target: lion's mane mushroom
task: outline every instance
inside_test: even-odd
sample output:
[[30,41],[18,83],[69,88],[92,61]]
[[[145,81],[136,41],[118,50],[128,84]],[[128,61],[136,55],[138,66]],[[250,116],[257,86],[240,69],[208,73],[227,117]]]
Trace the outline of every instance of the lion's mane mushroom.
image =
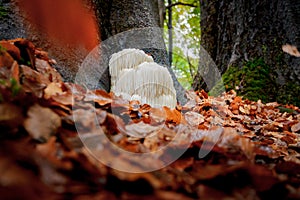
[[[153,107],[158,107],[167,106],[171,108],[175,107],[177,103],[176,98],[176,93],[171,76],[167,68],[163,67],[156,63],[151,61],[149,62],[141,62],[141,50],[135,50],[129,49],[130,52],[130,56],[126,57],[115,55],[113,55],[111,59],[116,59],[109,63],[115,63],[114,65],[110,65],[110,72],[112,77],[114,75],[115,79],[112,82],[112,86],[111,91],[115,93],[117,96],[121,96],[125,99],[130,100],[138,100],[142,103],[150,104]],[[126,50],[121,51],[122,56],[127,49]],[[123,62],[122,61],[123,59],[127,59]],[[135,58],[136,55],[138,59]],[[140,63],[136,65],[135,63]],[[137,54],[133,53],[136,52]]]
[[122,70],[127,69],[135,68],[135,67],[144,62],[154,62],[152,57],[148,55],[143,51],[138,49],[132,49],[125,49],[116,53],[112,54],[112,55],[109,62],[109,70],[111,78],[111,88],[114,88],[115,84],[116,81],[122,71]]

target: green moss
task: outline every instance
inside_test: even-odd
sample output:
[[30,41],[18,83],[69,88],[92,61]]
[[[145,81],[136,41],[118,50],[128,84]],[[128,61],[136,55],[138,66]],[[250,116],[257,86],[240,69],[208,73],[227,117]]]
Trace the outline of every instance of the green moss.
[[285,104],[293,104],[297,106],[300,106],[300,85],[294,82],[291,81],[279,87],[278,86],[278,90],[277,101],[282,103]]
[[[237,91],[238,95],[243,96],[248,99],[256,101],[260,99],[264,102],[274,101],[274,88],[275,88],[273,79],[270,74],[271,69],[264,61],[263,59],[255,59],[245,63],[241,68],[234,66],[230,66],[226,72],[222,75],[223,83],[227,91],[233,89]],[[212,91],[219,90],[221,87],[219,82]]]
[[[292,104],[300,107],[300,85],[294,82],[288,82],[283,85],[278,85],[275,80],[274,72],[269,65],[266,64],[263,59],[259,59],[254,59],[250,61],[245,63],[241,68],[234,66],[230,66],[227,70],[222,76],[222,81],[219,81],[214,88],[210,91],[209,95],[221,93],[224,85],[227,91],[232,90],[236,90],[238,95],[253,101],[261,100],[266,103],[269,102],[276,101],[282,104]],[[282,58],[278,58],[279,60]]]

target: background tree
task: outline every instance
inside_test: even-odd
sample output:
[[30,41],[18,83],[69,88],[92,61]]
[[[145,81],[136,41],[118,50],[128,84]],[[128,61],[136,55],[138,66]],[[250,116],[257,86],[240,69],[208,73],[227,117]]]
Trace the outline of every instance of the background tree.
[[[268,1],[266,0],[261,1],[257,0],[252,1],[236,0],[226,1],[220,0],[200,0],[201,8],[201,27],[202,31],[201,44],[209,53],[217,65],[220,71],[225,74],[223,75],[224,83],[228,89],[237,89],[240,94],[255,100],[261,98],[266,101],[278,101],[284,103],[294,103],[299,105],[300,87],[299,88],[300,76],[300,59],[283,53],[282,46],[287,43],[300,47],[300,22],[299,18],[300,12],[300,2],[292,0],[285,1],[281,0]],[[194,81],[193,88],[196,90],[202,88],[208,89],[198,73]]]

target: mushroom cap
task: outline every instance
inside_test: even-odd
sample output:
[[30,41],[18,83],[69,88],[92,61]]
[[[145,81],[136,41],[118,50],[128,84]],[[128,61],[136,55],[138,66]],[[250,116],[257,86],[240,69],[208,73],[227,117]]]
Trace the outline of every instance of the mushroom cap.
[[144,51],[137,49],[132,48],[128,49],[125,49],[116,53],[112,54],[109,63],[109,71],[111,78],[111,86],[114,87],[115,85],[116,80],[119,76],[122,71],[122,70],[127,69],[135,68],[136,67],[140,64],[144,62],[153,62],[153,58],[145,53]]
[[166,68],[161,66],[154,62],[144,62],[139,65],[135,68],[122,70],[118,79],[115,85],[112,90],[115,94],[129,100],[135,99],[139,99],[141,103],[145,103],[150,105],[153,107],[158,107],[167,106],[173,108],[177,105],[176,97],[176,93],[171,76],[169,72]]

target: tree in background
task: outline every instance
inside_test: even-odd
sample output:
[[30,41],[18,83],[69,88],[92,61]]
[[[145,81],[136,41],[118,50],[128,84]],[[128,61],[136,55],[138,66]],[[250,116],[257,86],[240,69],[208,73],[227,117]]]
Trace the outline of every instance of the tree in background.
[[[254,100],[261,99],[268,101],[278,101],[284,103],[293,103],[299,105],[300,87],[300,59],[284,53],[281,46],[287,43],[300,47],[300,22],[299,18],[300,14],[300,2],[293,0],[284,1],[280,0],[269,1],[265,0],[261,1],[257,0],[252,1],[234,0],[229,1],[219,0],[200,0],[201,8],[201,44],[209,53],[222,73],[225,86],[229,89],[237,89],[239,94]],[[192,87],[196,90],[203,88],[208,90],[198,71]]]
[[[172,57],[172,68],[177,76],[180,83],[187,89],[191,89],[191,85],[196,74],[198,66],[199,59],[200,41],[200,8],[199,1],[191,0],[184,1],[168,1],[166,7],[167,14],[165,24],[165,41],[167,42],[169,50],[172,48],[170,56]],[[172,34],[170,37],[170,30]]]

